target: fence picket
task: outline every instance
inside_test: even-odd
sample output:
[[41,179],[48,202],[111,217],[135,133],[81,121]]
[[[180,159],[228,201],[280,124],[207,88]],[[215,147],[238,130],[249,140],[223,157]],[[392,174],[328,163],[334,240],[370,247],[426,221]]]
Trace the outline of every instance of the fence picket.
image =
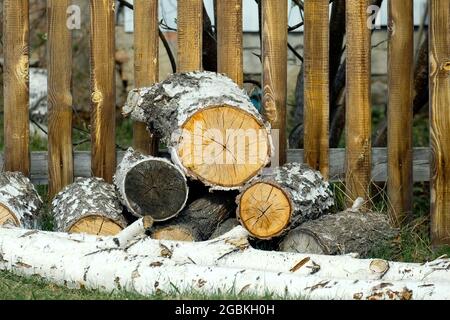
[[4,0],[3,5],[4,67],[4,143],[5,157],[4,170],[9,171],[20,171],[29,176],[30,170],[29,135],[29,91],[28,93],[29,82],[29,0]]
[[239,85],[243,86],[243,47],[242,24],[242,0],[217,0],[217,25],[218,61],[218,72],[226,74]]
[[186,72],[200,70],[202,69],[202,34],[203,0],[178,0],[178,16],[177,20],[178,36],[178,63],[177,72]]
[[271,124],[273,129],[278,130],[279,135],[278,150],[279,164],[284,164],[286,161],[286,151],[287,147],[286,132],[286,111],[287,89],[287,25],[288,21],[287,16],[287,1],[271,0],[262,0],[262,52],[263,74],[263,110],[264,114]]
[[94,176],[103,177],[107,182],[112,182],[112,178],[116,168],[115,145],[115,76],[115,0],[90,0],[91,18],[91,99],[92,103],[91,124],[92,150],[92,171]]
[[387,185],[388,194],[391,204],[391,215],[398,227],[411,212],[412,208],[413,179],[412,174],[412,133],[413,113],[412,109],[414,52],[414,29],[413,0],[394,0],[389,2],[389,39],[388,62],[388,88],[389,92],[388,99],[388,171],[389,177]]
[[49,194],[51,198],[67,185],[73,182],[72,129],[72,105],[71,82],[72,74],[71,70],[72,66],[72,46],[71,31],[66,27],[67,13],[67,9],[71,2],[70,0],[47,0],[47,7],[48,29],[48,141],[49,163]]
[[430,26],[429,26],[430,38],[430,111],[432,163],[431,170],[431,232],[433,244],[437,245],[444,244],[450,244],[450,128],[450,19],[450,3],[446,0],[430,0]]
[[304,63],[305,72],[304,85],[304,136],[305,162],[315,169],[320,170],[324,177],[328,177],[329,173],[329,18],[329,0],[318,0],[316,1],[305,1],[305,10]]
[[[158,8],[158,0],[134,0],[134,58],[135,74],[135,87],[142,87],[149,86],[158,81],[159,67]],[[158,139],[147,131],[146,124],[135,122],[133,126],[133,145],[135,149],[141,151],[142,153],[156,155],[158,151]]]
[[368,19],[367,10],[369,2],[366,0],[348,0],[346,4],[347,54],[346,94],[346,191],[349,197],[353,200],[359,197],[368,199],[370,186],[371,148],[371,101],[370,92],[371,70],[371,31],[367,24]]

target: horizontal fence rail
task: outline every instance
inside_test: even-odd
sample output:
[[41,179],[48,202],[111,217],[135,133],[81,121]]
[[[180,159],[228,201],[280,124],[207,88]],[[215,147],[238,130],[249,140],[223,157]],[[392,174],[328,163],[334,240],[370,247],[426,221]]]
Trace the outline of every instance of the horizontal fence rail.
[[[413,154],[414,181],[419,182],[430,181],[430,171],[429,167],[430,163],[430,148],[415,148]],[[48,156],[46,152],[31,152],[31,180],[36,184],[47,184],[48,180]],[[387,167],[387,148],[373,148],[372,153],[372,176],[371,180],[374,182],[383,182],[388,180]],[[345,175],[345,149],[329,149],[330,157],[334,160],[330,162],[330,180],[334,182],[340,181],[344,181]],[[74,153],[74,172],[75,176],[88,177],[92,175],[91,166],[91,159],[90,152],[86,151],[78,151]],[[297,162],[304,157],[304,150],[294,149],[287,150],[287,163]],[[117,161],[120,162],[124,154],[123,150],[117,153]],[[4,156],[0,153],[0,166],[4,166]],[[163,149],[162,154],[167,154]]]

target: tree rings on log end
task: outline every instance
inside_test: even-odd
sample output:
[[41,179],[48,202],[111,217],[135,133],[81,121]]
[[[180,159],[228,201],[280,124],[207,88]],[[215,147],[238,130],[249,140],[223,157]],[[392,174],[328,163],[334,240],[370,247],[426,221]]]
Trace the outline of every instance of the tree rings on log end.
[[168,240],[179,241],[192,242],[194,241],[194,237],[189,231],[182,228],[176,227],[171,227],[169,226],[156,231],[152,234],[152,238],[154,239],[161,240]]
[[111,219],[100,215],[91,214],[93,215],[84,216],[84,217],[74,223],[69,229],[68,233],[83,233],[91,235],[106,236],[114,236],[123,230],[122,226],[121,226]]
[[16,217],[7,207],[0,203],[0,226],[9,224],[10,225],[14,225],[12,226],[19,227],[20,225],[20,223]]
[[268,163],[271,156],[271,146],[269,134],[265,126],[255,116],[236,107],[222,105],[224,106],[213,106],[201,109],[195,113],[185,121],[182,127],[182,135],[178,142],[177,152],[181,165],[193,176],[208,185],[226,188],[234,188],[242,185],[257,174]]
[[164,221],[176,215],[184,206],[186,201],[188,190],[186,180],[182,172],[166,161],[160,161],[151,160],[138,163],[127,172],[124,186],[127,199],[130,206],[133,211],[142,216],[150,216],[156,221]]
[[257,183],[245,190],[240,199],[238,216],[244,227],[249,231],[251,235],[261,239],[269,239],[277,236],[281,234],[289,224],[292,214],[293,209],[288,196],[282,189],[273,184],[262,182]]

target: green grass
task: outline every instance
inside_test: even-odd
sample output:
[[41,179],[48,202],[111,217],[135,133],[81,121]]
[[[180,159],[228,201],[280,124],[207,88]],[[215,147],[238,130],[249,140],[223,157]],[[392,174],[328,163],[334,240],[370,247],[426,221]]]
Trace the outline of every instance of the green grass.
[[[450,246],[444,246],[433,248],[430,236],[430,219],[429,214],[430,204],[429,183],[415,183],[414,187],[413,214],[399,231],[398,237],[384,243],[379,243],[374,251],[370,253],[370,258],[378,258],[393,261],[421,263],[434,260],[445,255],[450,256]],[[385,189],[385,185],[381,185],[373,184],[372,191],[372,195],[368,205],[372,210],[387,215],[390,204]],[[335,197],[335,207],[333,211],[338,212],[347,208],[345,190],[343,183],[333,183],[332,187]]]
[[232,292],[224,293],[219,292],[207,295],[193,291],[184,293],[175,288],[170,292],[166,293],[162,292],[147,297],[136,293],[121,292],[105,293],[96,290],[76,289],[70,289],[52,284],[37,276],[29,277],[22,277],[6,272],[0,271],[0,300],[169,300],[233,300],[283,300],[287,297],[281,297],[267,293],[261,296],[246,294],[241,294]]

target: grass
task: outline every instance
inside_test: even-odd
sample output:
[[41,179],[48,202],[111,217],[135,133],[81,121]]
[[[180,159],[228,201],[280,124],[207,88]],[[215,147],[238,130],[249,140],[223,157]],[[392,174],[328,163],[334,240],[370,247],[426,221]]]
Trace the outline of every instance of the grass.
[[286,298],[267,293],[261,296],[246,294],[232,293],[234,292],[222,293],[219,292],[208,295],[194,291],[181,293],[176,287],[169,293],[160,292],[148,297],[136,293],[122,292],[104,293],[96,290],[78,289],[70,289],[50,283],[41,278],[36,276],[28,277],[22,277],[6,272],[0,271],[0,300],[169,300],[264,300],[285,300]]
[[[421,262],[431,261],[443,256],[450,256],[450,246],[444,246],[433,248],[430,236],[430,221],[429,212],[430,206],[429,201],[430,197],[429,190],[429,183],[415,183],[414,187],[413,214],[399,230],[398,236],[390,241],[383,243],[379,243],[374,251],[370,253],[369,257],[383,259],[393,261],[423,263]],[[374,211],[388,215],[389,201],[385,189],[385,185],[381,185],[373,184],[373,194],[368,205]],[[345,190],[343,183],[333,183],[332,187],[335,197],[335,207],[333,211],[338,212],[347,208]]]

